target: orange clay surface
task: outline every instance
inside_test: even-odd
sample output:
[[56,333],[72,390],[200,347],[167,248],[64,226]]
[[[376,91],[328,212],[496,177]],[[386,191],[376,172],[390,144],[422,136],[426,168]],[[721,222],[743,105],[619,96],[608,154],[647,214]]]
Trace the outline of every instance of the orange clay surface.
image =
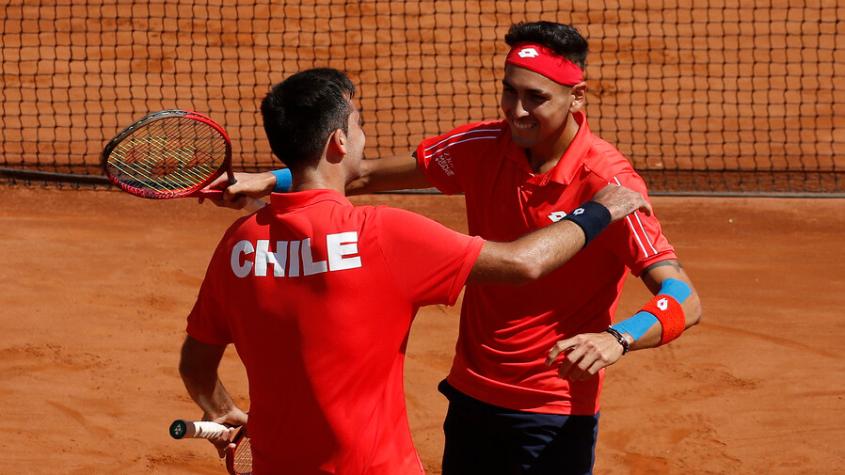
[[[184,319],[194,300],[214,245],[239,212],[185,200],[150,202],[114,192],[66,191],[1,187],[0,192],[0,415],[4,432],[0,445],[6,461],[0,471],[31,474],[146,473],[222,474],[226,471],[208,442],[170,440],[166,428],[173,418],[200,417],[177,375],[178,350],[184,335]],[[629,354],[608,370],[595,471],[600,474],[709,473],[748,474],[845,473],[845,403],[845,250],[845,200],[655,198],[656,211],[704,300],[704,322],[668,347]],[[457,328],[458,308],[432,307],[422,309],[411,332],[407,360],[406,391],[413,435],[428,473],[437,474],[443,441],[440,427],[446,404],[434,386],[448,372]],[[354,198],[357,203],[389,204],[423,213],[455,229],[465,230],[464,207],[461,197],[382,195]],[[221,377],[241,404],[248,406],[244,375],[234,351],[227,351]],[[624,293],[619,315],[631,314],[648,298],[644,286],[632,279]]]

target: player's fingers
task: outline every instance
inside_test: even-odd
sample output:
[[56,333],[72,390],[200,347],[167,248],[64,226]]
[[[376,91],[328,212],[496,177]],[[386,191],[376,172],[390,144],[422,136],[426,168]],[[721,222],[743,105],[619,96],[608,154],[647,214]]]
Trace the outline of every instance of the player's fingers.
[[573,371],[573,364],[567,360],[565,358],[561,363],[558,368],[558,374],[560,378],[565,379],[570,379]]
[[227,447],[231,444],[227,441],[219,440],[212,440],[208,440],[213,444],[217,452],[219,457],[221,458],[225,457]]
[[235,183],[231,184],[225,188],[225,194],[233,197],[240,196],[244,192],[245,188],[245,184],[240,181],[236,181]]
[[221,174],[223,175],[217,177],[208,184],[204,189],[225,189],[228,185],[228,176],[225,174]]
[[587,350],[581,359],[577,364],[573,366],[568,377],[573,380],[579,381],[587,379],[593,376],[592,370],[597,364],[601,365],[601,358],[593,351]]
[[579,344],[572,348],[561,361],[558,372],[561,378],[569,378],[573,372],[578,372],[578,365],[584,357],[586,350],[584,346]]
[[227,452],[235,450],[237,444],[229,442],[220,453],[220,458],[224,458],[226,456]]
[[571,348],[574,344],[573,339],[559,340],[548,352],[545,364],[548,366],[552,366],[560,355]]
[[235,209],[242,209],[246,204],[246,198],[241,195],[237,195],[230,193],[229,189],[225,189],[220,199],[210,199],[210,201],[213,201],[215,205]]
[[223,193],[223,201],[229,203],[236,203],[244,198],[243,196],[239,194],[237,190],[233,190],[233,186],[234,187],[238,185],[232,185],[225,189]]
[[[236,196],[260,197],[270,193],[273,189],[273,185],[264,186],[271,180],[264,178],[235,173],[236,181],[228,186],[226,189],[231,195]],[[271,177],[271,178],[275,184],[275,178]]]
[[606,362],[601,360],[597,360],[587,369],[588,377],[596,376],[601,369],[607,366]]
[[575,381],[581,381],[586,380],[595,376],[596,374],[604,365],[600,360],[597,360],[587,367],[582,367],[579,365],[572,368],[569,373],[567,379]]

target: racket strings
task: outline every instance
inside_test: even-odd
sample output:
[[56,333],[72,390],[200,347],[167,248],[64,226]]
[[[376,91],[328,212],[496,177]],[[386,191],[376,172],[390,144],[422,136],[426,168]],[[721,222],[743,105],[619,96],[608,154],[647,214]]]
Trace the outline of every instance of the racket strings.
[[112,174],[120,181],[133,186],[149,189],[158,192],[178,192],[195,187],[213,175],[223,164],[226,154],[227,142],[216,130],[204,123],[186,117],[167,117],[147,124],[136,129],[121,141],[109,155],[108,165],[118,172]]
[[213,173],[217,169],[208,167],[179,168],[175,170],[160,171],[160,167],[171,167],[166,162],[150,163],[142,162],[126,166],[126,162],[116,161],[110,164],[120,172],[119,180],[158,190],[178,190],[187,188],[200,182]]
[[250,441],[249,437],[244,437],[240,442],[235,449],[233,457],[233,462],[232,466],[235,473],[244,475],[252,473],[252,455]]
[[[219,167],[209,167],[206,163],[214,156],[201,152],[213,145],[212,136],[207,130],[197,130],[199,123],[191,120],[165,119],[152,124],[144,130],[141,137],[131,137],[125,150],[120,150],[115,165],[122,173],[149,183],[153,187],[159,189],[179,189],[205,178]],[[192,129],[186,132],[183,125],[187,125]],[[196,157],[205,157],[205,160],[198,161]],[[190,138],[187,144],[185,137]]]

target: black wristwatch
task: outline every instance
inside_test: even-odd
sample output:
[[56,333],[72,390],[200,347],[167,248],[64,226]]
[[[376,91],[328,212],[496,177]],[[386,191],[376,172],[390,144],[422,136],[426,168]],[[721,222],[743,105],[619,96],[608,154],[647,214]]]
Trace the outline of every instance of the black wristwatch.
[[630,351],[630,345],[627,339],[625,339],[622,333],[611,327],[608,327],[605,331],[613,336],[619,343],[623,348],[623,355]]

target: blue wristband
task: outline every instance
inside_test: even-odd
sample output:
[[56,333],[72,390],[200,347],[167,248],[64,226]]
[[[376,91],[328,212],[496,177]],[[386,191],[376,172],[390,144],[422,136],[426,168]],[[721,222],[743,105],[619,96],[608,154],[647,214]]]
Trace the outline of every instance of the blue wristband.
[[663,294],[671,296],[679,303],[683,303],[688,298],[692,291],[686,283],[677,279],[671,278],[663,281],[659,294]]
[[288,168],[284,168],[271,171],[271,173],[276,177],[276,183],[273,189],[273,192],[280,193],[289,191],[291,187],[292,181],[292,176],[290,171]]
[[[613,325],[610,327],[621,333],[628,333],[635,341],[642,337],[659,320],[649,312],[641,311],[631,317]],[[658,294],[662,294],[670,296],[675,299],[678,303],[682,303],[691,295],[691,290],[687,284],[677,279],[670,278],[662,282],[661,288]]]
[[644,335],[653,325],[658,323],[658,319],[650,313],[641,311],[626,319],[611,326],[614,329],[621,333],[627,333],[636,341]]

